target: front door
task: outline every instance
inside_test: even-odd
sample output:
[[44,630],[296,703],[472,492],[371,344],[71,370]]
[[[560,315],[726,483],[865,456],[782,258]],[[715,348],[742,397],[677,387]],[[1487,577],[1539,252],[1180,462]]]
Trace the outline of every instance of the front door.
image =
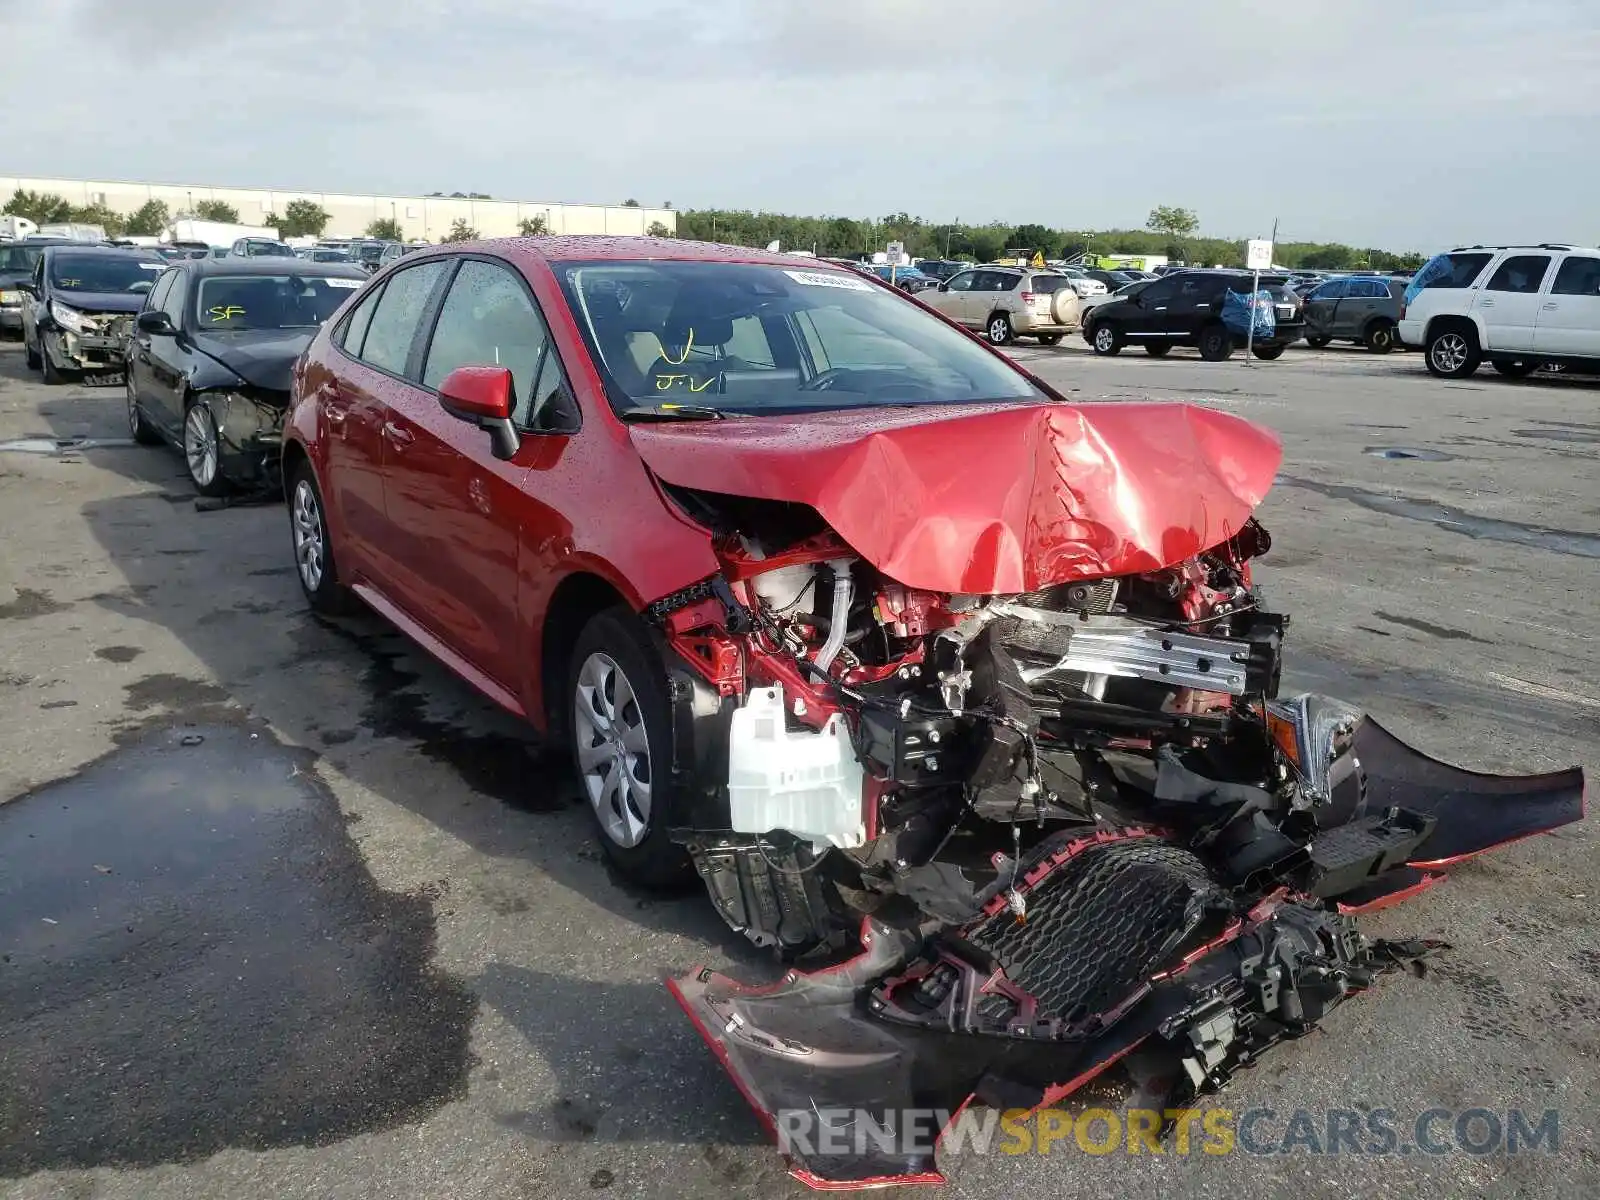
[[443,301],[423,359],[419,382],[392,405],[385,429],[385,500],[400,604],[465,659],[512,694],[521,692],[523,651],[518,616],[518,564],[521,523],[531,502],[524,494],[524,482],[549,438],[529,435],[512,461],[496,459],[488,432],[443,411],[436,391],[452,370],[465,365],[499,365],[511,370],[515,398],[514,421],[527,429],[550,339],[545,324],[520,273],[500,260],[464,258]]
[[[145,344],[139,347],[144,356],[144,374],[139,386],[140,406],[154,422],[175,433],[181,430],[183,422],[183,395],[188,354],[180,340],[183,335],[179,333],[147,336]],[[191,280],[185,270],[172,271],[172,285],[162,294],[160,306],[176,331],[184,330],[184,315],[190,299]]]
[[978,280],[978,272],[969,270],[959,272],[950,279],[945,287],[932,294],[932,303],[941,313],[964,324],[972,324],[977,320],[970,315],[968,303],[971,291]]
[[1541,303],[1541,286],[1552,260],[1550,254],[1522,254],[1505,257],[1476,298],[1475,306],[1483,321],[1485,349],[1497,351],[1532,351]]
[[1338,306],[1346,291],[1347,280],[1337,279],[1320,284],[1307,297],[1304,307],[1304,316],[1309,336],[1331,338],[1337,334],[1336,322]]
[[1600,256],[1571,254],[1560,262],[1549,290],[1542,295],[1535,335],[1535,348],[1538,352],[1562,356],[1581,356],[1600,359]]

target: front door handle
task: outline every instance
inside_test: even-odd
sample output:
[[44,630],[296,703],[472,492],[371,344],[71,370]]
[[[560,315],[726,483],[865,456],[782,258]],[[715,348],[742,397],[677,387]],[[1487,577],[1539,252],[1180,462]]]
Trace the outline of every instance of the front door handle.
[[1480,303],[1480,307],[1492,307],[1494,303],[1492,300],[1484,299]]
[[1542,308],[1546,311],[1559,310],[1559,304],[1554,302],[1544,304]]
[[393,422],[385,422],[383,429],[383,434],[389,441],[398,447],[402,448],[411,444],[414,440],[413,435],[402,427]]

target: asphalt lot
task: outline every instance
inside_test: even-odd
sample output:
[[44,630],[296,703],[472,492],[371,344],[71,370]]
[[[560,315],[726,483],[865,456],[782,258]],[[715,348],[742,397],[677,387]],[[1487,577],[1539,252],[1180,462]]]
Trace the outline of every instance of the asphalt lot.
[[[462,1197],[803,1195],[660,982],[703,962],[756,977],[773,967],[725,930],[702,896],[640,897],[607,878],[569,781],[518,728],[373,616],[327,625],[305,611],[291,567],[284,513],[273,505],[197,513],[177,455],[126,445],[121,389],[44,388],[11,342],[0,348],[0,1158],[0,1194],[17,1197]],[[1482,770],[1600,769],[1600,384],[1561,378],[1511,384],[1491,374],[1451,385],[1427,377],[1418,356],[1297,348],[1275,363],[1204,364],[1189,354],[1093,359],[1075,338],[1056,351],[1022,345],[1016,357],[1081,401],[1169,398],[1216,406],[1275,427],[1286,441],[1282,479],[1261,513],[1276,542],[1259,573],[1277,607],[1293,614],[1288,682],[1351,697],[1425,751]],[[1367,925],[1379,935],[1441,937],[1452,944],[1425,979],[1394,977],[1237,1081],[1219,1102],[1235,1111],[1386,1107],[1406,1116],[1431,1107],[1560,1110],[1560,1151],[1511,1157],[1087,1156],[1067,1146],[1045,1156],[946,1157],[954,1196],[1345,1196],[1362,1191],[1438,1196],[1600,1194],[1593,1097],[1600,1088],[1600,874],[1590,822],[1512,847]],[[60,450],[49,439],[84,436],[109,444]]]

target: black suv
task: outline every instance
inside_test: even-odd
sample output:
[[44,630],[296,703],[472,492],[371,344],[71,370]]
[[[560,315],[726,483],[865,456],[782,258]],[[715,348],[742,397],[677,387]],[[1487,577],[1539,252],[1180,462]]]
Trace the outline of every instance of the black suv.
[[[1223,361],[1246,342],[1246,334],[1224,323],[1224,302],[1229,291],[1248,297],[1254,282],[1249,272],[1221,270],[1181,270],[1141,284],[1132,284],[1113,298],[1085,311],[1082,333],[1098,355],[1115,355],[1126,345],[1143,346],[1151,356],[1163,356],[1175,345],[1195,346],[1206,361]],[[1302,302],[1286,285],[1283,275],[1262,275],[1259,286],[1273,297],[1275,329],[1271,336],[1255,338],[1252,352],[1260,359],[1276,359],[1305,332]]]

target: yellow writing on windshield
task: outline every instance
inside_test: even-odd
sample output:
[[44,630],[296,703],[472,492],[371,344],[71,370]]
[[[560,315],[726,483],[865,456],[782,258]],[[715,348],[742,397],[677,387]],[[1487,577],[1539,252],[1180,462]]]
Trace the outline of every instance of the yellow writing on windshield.
[[686,362],[693,348],[694,340],[694,332],[692,326],[687,332],[687,338],[681,356],[674,360],[662,347],[662,356],[669,365],[681,365]]
[[232,305],[211,307],[208,311],[208,315],[213,322],[220,322],[244,316],[246,311],[242,306]]
[[693,393],[701,393],[708,389],[715,380],[716,376],[710,376],[698,383],[689,374],[664,374],[656,377],[655,384],[657,390],[670,390],[675,387],[685,386]]

